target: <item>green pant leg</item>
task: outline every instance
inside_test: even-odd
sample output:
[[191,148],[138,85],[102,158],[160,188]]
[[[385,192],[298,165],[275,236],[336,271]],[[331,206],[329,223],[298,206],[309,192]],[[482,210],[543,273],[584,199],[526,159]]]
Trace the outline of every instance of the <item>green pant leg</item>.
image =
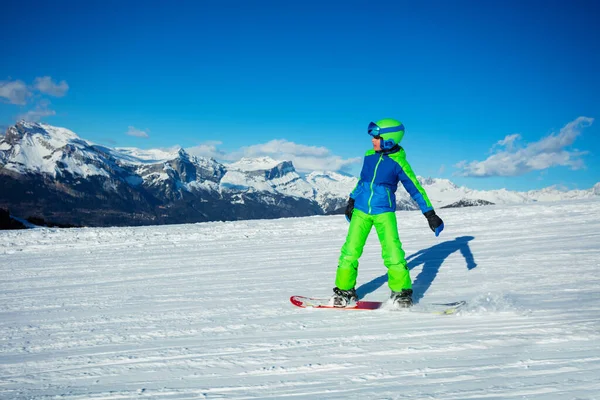
[[382,248],[382,255],[384,264],[388,269],[388,282],[389,288],[393,291],[400,291],[403,289],[411,289],[412,285],[408,268],[405,258],[405,253],[402,248],[398,233],[396,216],[394,212],[388,212],[380,214],[374,216],[374,223]]
[[336,273],[336,279],[335,283],[338,288],[344,290],[349,290],[355,287],[357,278],[358,260],[362,254],[368,236],[373,224],[371,216],[359,210],[355,209],[352,216],[346,240],[341,250],[341,254],[338,263],[338,267]]

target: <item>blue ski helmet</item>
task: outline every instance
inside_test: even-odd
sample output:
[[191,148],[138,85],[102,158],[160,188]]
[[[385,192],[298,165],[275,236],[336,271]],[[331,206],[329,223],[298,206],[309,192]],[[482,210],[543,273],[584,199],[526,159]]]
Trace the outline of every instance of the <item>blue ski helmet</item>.
[[404,125],[400,121],[389,118],[388,118],[377,121],[377,123],[371,122],[368,127],[368,134],[376,138],[380,138],[381,148],[383,150],[391,150],[394,146],[399,145],[404,135],[405,131]]

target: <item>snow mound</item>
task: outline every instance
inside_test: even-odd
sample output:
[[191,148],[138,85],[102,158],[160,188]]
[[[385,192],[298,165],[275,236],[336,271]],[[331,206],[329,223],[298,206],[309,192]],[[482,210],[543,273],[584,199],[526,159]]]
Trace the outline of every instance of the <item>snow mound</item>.
[[459,311],[459,314],[490,314],[508,312],[510,313],[525,314],[532,311],[519,304],[519,302],[513,294],[500,292],[487,292],[489,293],[479,295],[470,300],[468,300],[466,305]]

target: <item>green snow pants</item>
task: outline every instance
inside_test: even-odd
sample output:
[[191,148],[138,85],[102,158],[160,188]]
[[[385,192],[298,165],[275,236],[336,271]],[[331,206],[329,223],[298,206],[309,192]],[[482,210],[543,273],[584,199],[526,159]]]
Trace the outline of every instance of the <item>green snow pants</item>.
[[336,276],[336,285],[339,289],[346,290],[355,288],[358,271],[358,260],[362,254],[365,243],[373,225],[374,225],[382,248],[382,255],[384,263],[388,270],[388,286],[393,291],[399,291],[412,288],[411,281],[404,252],[398,235],[397,222],[395,212],[390,212],[374,215],[370,215],[355,209],[352,216],[346,240],[341,250]]

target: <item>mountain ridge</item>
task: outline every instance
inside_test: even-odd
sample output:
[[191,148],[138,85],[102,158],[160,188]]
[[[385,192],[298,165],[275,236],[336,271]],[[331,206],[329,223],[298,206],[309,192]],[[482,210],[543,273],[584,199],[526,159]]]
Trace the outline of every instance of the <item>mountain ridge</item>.
[[[315,171],[301,177],[290,160],[275,160],[269,157],[243,158],[227,165],[212,158],[194,157],[181,147],[168,150],[154,149],[144,150],[130,147],[114,148],[98,145],[81,138],[70,130],[45,124],[20,121],[0,136],[0,183],[6,190],[0,196],[0,207],[9,208],[12,213],[25,217],[36,215],[56,222],[83,225],[100,225],[129,224],[134,225],[303,216],[337,213],[345,207],[350,191],[356,186],[357,178],[330,171]],[[418,177],[435,207],[519,203],[587,198],[600,195],[600,182],[590,189],[565,192],[552,187],[537,191],[515,192],[504,190],[480,191],[458,186],[446,179]],[[396,197],[399,210],[414,210],[418,207],[401,187]]]

